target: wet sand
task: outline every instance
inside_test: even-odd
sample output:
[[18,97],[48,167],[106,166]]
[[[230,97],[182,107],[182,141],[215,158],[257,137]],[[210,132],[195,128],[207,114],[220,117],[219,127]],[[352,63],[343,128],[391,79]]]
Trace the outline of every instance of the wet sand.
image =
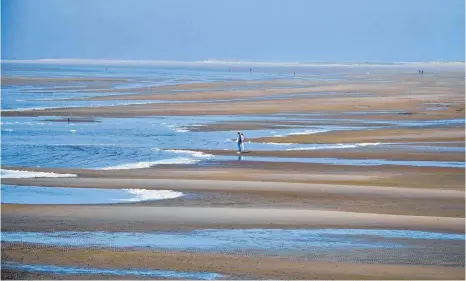
[[385,129],[360,130],[348,131],[336,131],[305,135],[299,135],[280,137],[269,137],[253,139],[249,141],[262,142],[291,143],[302,143],[306,144],[325,143],[363,143],[378,142],[389,143],[412,142],[464,142],[465,138],[465,134],[464,125],[459,125],[455,128],[449,128],[447,130],[440,128],[401,128],[393,129],[389,128]]
[[[32,263],[40,263],[64,265],[80,265],[86,267],[91,263],[93,267],[108,268],[136,268],[173,269],[185,271],[197,271],[220,272],[230,276],[245,279],[259,278],[272,279],[376,279],[382,280],[391,279],[464,279],[464,268],[411,265],[391,265],[318,261],[309,261],[286,259],[215,254],[189,253],[165,251],[161,252],[109,249],[94,249],[59,247],[36,246],[29,244],[8,244],[2,246],[2,259]],[[157,259],[157,263],[152,262]]]
[[[377,83],[363,83],[333,82],[329,85],[307,86],[300,88],[267,89],[267,84],[263,84],[265,89],[241,90],[213,92],[200,92],[130,95],[119,96],[118,99],[157,100],[205,100],[206,102],[185,104],[181,107],[177,104],[153,104],[118,106],[94,108],[73,108],[2,112],[2,116],[108,116],[117,117],[171,115],[223,115],[246,114],[304,113],[325,111],[332,112],[354,111],[379,110],[395,110],[412,113],[408,115],[397,115],[407,119],[416,119],[421,120],[455,118],[464,118],[464,80],[456,76],[430,78],[422,76],[410,76],[409,79],[400,77],[398,82],[381,85]],[[329,94],[325,96],[309,96],[307,100],[292,98],[282,100],[278,103],[274,100],[257,100],[222,102],[208,102],[213,99],[229,99],[243,97],[263,96],[284,94],[311,93],[316,92],[336,92],[340,94]],[[433,111],[427,110],[427,103],[450,103],[448,110]],[[115,96],[97,98],[112,100],[117,99]],[[360,96],[353,93],[364,93],[368,95]],[[138,92],[132,88],[132,92]]]
[[[331,158],[354,159],[379,159],[403,161],[464,161],[465,157],[464,153],[458,152],[436,152],[414,151],[392,151],[397,149],[395,148],[386,148],[382,149],[376,149],[372,150],[368,149],[361,150],[331,149],[307,150],[281,151],[261,151],[247,150],[241,155],[244,157],[251,157],[255,156],[268,157],[310,158]],[[223,155],[238,156],[236,151],[215,150],[197,150],[201,152],[214,155]]]

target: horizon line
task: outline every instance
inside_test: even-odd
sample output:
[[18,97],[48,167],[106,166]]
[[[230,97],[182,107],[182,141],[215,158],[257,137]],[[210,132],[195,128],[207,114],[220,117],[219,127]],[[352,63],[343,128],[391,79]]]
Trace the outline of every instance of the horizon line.
[[391,62],[381,61],[260,61],[236,59],[211,59],[191,61],[171,60],[157,60],[147,59],[141,60],[129,59],[95,59],[73,58],[42,58],[40,59],[1,59],[0,63],[41,63],[45,64],[50,63],[55,63],[98,64],[121,64],[152,65],[218,65],[269,66],[293,66],[297,67],[310,66],[404,66],[427,65],[437,65],[435,66],[446,65],[450,66],[459,65],[464,65],[466,61],[403,61],[395,61]]

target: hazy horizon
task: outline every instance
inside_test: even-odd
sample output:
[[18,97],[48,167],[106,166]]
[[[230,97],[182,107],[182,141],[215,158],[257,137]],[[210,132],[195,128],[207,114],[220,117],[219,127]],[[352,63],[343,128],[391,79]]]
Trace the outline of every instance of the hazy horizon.
[[269,1],[218,1],[208,0],[190,1],[176,0],[172,1],[160,0],[149,1],[101,0],[2,0],[2,58],[11,60],[58,59],[181,61],[189,62],[210,60],[231,61],[279,62],[353,63],[370,62],[386,63],[391,62],[407,62],[464,61],[464,0],[378,0],[337,0],[319,1],[315,0]]

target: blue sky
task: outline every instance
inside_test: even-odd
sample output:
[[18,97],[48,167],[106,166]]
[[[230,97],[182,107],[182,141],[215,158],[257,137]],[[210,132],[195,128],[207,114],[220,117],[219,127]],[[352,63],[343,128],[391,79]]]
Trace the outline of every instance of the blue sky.
[[2,0],[2,59],[70,58],[101,59],[195,60],[214,59],[238,59],[262,61],[324,61],[328,62],[405,61],[464,60],[465,31],[464,18],[464,0],[223,0],[35,0]]

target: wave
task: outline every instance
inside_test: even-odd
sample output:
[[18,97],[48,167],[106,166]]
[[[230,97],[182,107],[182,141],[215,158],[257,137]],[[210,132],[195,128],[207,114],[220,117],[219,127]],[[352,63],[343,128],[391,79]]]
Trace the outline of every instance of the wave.
[[170,190],[157,190],[137,189],[124,189],[124,192],[125,191],[135,196],[133,197],[135,198],[127,199],[122,199],[121,201],[135,202],[153,200],[171,199],[183,196],[184,195],[182,192],[178,192]]
[[6,112],[19,111],[26,111],[41,110],[54,109],[58,109],[61,107],[33,107],[29,108],[22,108],[6,109],[5,109],[0,110]]
[[75,177],[78,175],[74,174],[62,174],[50,172],[40,172],[28,171],[14,170],[0,169],[1,178],[40,178],[53,177],[51,178],[60,177]]
[[267,143],[263,143],[261,144],[274,145],[278,145],[282,146],[295,145],[295,143],[280,143],[266,142]]
[[[189,132],[189,130],[188,129],[184,127],[180,127],[176,125],[172,124],[173,125],[168,125],[167,127],[172,130],[176,132]],[[161,123],[164,125],[167,125],[163,123]]]
[[194,164],[200,161],[201,160],[179,157],[181,158],[177,158],[165,159],[156,161],[144,162],[131,163],[101,168],[99,169],[102,170],[112,170],[133,169],[150,168],[150,167],[158,165],[174,165],[179,164],[177,165],[184,164]]
[[301,151],[310,150],[329,149],[349,148],[365,147],[366,146],[376,146],[382,144],[380,143],[361,143],[357,144],[338,144],[325,146],[325,145],[320,146],[316,147],[316,146],[307,147],[303,147],[287,149],[286,151]]
[[309,130],[302,131],[300,132],[296,132],[280,135],[275,135],[272,137],[281,137],[297,135],[308,135],[313,134],[322,133],[330,131],[331,130],[325,129],[311,129]]
[[175,153],[188,154],[194,157],[203,158],[208,158],[214,156],[211,154],[209,154],[198,151],[186,150],[169,149],[167,150],[163,150],[165,151]]

